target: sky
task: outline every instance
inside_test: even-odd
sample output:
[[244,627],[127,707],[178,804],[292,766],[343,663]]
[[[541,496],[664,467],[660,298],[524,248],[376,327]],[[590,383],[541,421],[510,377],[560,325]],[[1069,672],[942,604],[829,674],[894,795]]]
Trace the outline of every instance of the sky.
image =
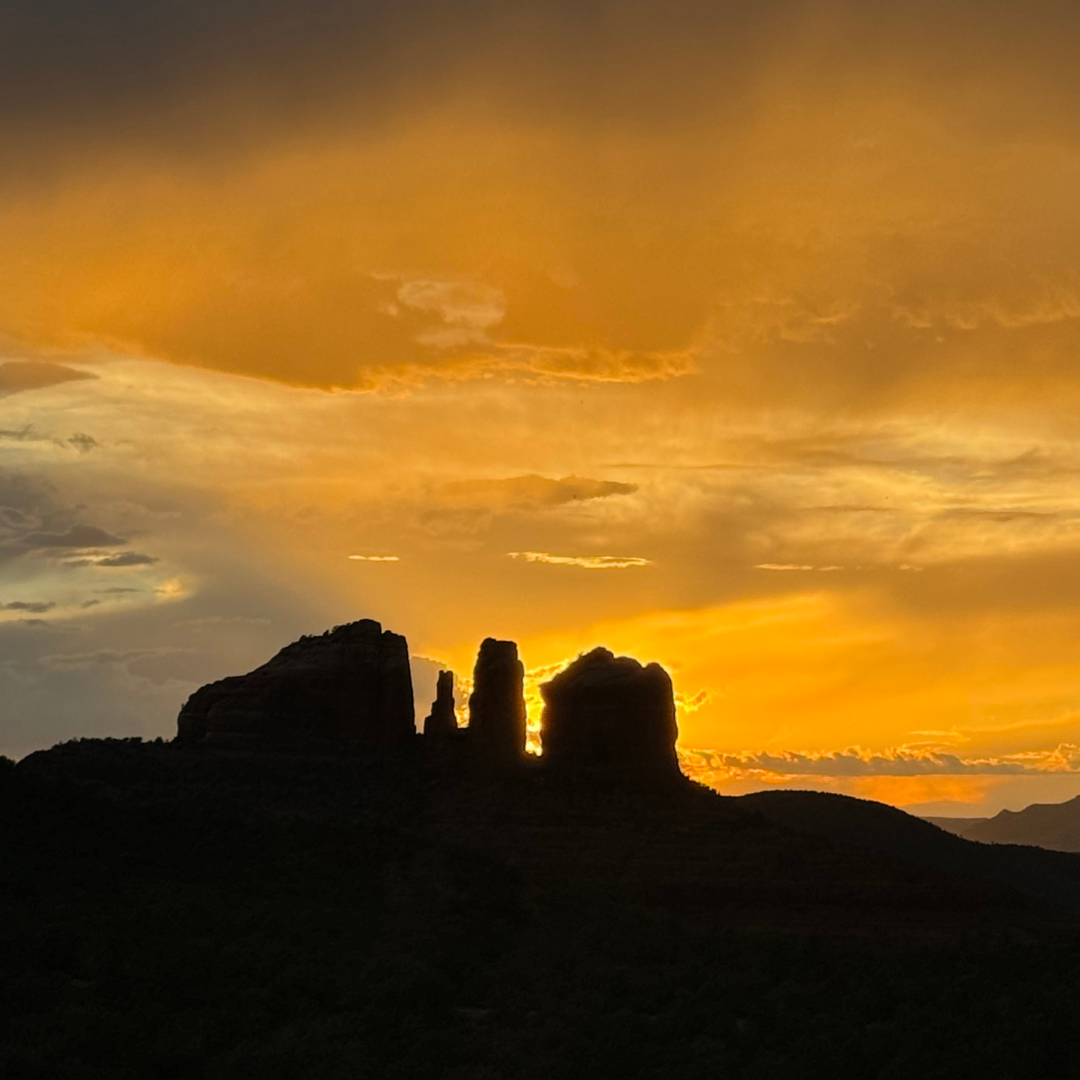
[[562,0],[0,0],[0,752],[14,757],[80,735],[172,736],[179,705],[201,683],[256,666],[297,635],[368,616],[409,638],[419,700],[431,697],[438,665],[453,666],[463,693],[482,637],[514,638],[528,670],[531,720],[539,720],[536,684],[595,644],[667,666],[676,684],[683,769],[726,793],[805,786],[879,799],[919,812],[976,816],[1080,794],[1080,71],[1075,62],[1080,10],[1072,1]]

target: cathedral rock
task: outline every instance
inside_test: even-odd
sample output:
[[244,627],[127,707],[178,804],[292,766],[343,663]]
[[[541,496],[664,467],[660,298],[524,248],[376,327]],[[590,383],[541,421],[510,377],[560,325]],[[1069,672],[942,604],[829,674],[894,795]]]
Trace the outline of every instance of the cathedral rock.
[[678,733],[672,682],[667,672],[655,662],[643,667],[635,658],[616,657],[608,649],[598,648],[580,657],[539,689],[544,702],[542,717],[543,760],[548,768],[571,766],[627,768],[659,774],[678,773],[675,744]]
[[526,730],[526,708],[524,698],[524,669],[514,642],[487,638],[481,644],[474,672],[473,692],[469,700],[469,738],[479,756],[491,763],[508,765],[522,762],[525,752]]
[[276,656],[249,674],[229,677],[199,688],[185,703],[178,718],[178,742],[245,747],[303,746],[372,747],[407,742],[415,734],[413,693],[406,638],[383,629],[375,620],[359,620],[316,636],[305,636],[282,649]]

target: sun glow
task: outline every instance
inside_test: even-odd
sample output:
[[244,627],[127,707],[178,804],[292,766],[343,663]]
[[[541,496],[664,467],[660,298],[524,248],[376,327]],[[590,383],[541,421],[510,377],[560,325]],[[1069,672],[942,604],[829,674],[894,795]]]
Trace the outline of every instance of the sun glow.
[[[764,21],[746,6],[633,4],[608,19],[569,4],[526,18],[481,6],[464,21],[340,4],[342,23],[295,19],[287,49],[231,26],[235,7],[172,6],[186,33],[156,36],[122,4],[103,17],[10,16],[7,110],[0,109],[0,446],[0,560],[3,564],[1,688],[12,750],[111,727],[118,715],[162,735],[196,684],[259,663],[286,639],[369,615],[466,674],[485,635],[516,639],[529,672],[553,668],[596,644],[663,664],[674,674],[683,746],[747,758],[922,751],[973,761],[1051,755],[1080,741],[1080,689],[1069,644],[1080,636],[1080,454],[1076,420],[1080,389],[1080,223],[1074,14],[1061,4],[1041,18],[971,3],[911,16],[909,6],[842,3],[821,10],[786,0]],[[838,772],[785,780],[883,792],[946,791],[946,777],[856,777]],[[47,657],[92,654],[66,640],[88,634],[112,657],[152,647],[169,662],[123,661],[49,675]],[[988,780],[982,805],[1039,784],[1056,791],[1068,769]],[[219,17],[236,31],[206,46],[204,66],[186,63]],[[21,64],[46,38],[54,28],[55,51]],[[983,779],[955,778],[974,799]]]

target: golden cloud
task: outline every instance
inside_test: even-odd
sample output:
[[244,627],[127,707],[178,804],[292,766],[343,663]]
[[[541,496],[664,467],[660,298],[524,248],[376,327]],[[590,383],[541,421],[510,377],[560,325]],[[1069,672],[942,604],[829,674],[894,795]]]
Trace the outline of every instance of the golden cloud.
[[544,552],[525,551],[508,553],[508,557],[531,563],[538,563],[550,565],[571,566],[587,569],[601,570],[610,569],[623,569],[651,565],[651,560],[641,557],[617,556],[567,556],[555,555]]

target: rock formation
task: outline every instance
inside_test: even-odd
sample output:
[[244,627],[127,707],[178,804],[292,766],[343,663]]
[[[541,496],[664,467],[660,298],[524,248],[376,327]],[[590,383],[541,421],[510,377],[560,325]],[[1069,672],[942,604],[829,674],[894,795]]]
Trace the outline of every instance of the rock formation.
[[285,745],[374,746],[405,742],[414,735],[414,707],[408,649],[405,637],[383,630],[377,621],[363,619],[316,636],[306,636],[287,646],[265,664],[246,675],[228,677],[198,689],[183,706],[178,721],[178,742],[258,747]]
[[543,759],[548,767],[578,766],[626,768],[658,774],[678,773],[675,743],[678,734],[672,683],[669,674],[656,662],[644,667],[631,657],[615,657],[608,649],[598,648],[580,657],[539,689],[545,704],[542,715]]
[[474,672],[473,692],[469,700],[469,725],[470,739],[478,756],[493,763],[509,765],[521,762],[525,752],[526,726],[526,711],[523,688],[524,670],[514,642],[487,638],[481,644]]
[[432,705],[430,714],[424,720],[423,732],[425,736],[445,737],[454,735],[457,731],[457,723],[455,711],[454,686],[453,671],[439,671],[437,682],[436,698]]

